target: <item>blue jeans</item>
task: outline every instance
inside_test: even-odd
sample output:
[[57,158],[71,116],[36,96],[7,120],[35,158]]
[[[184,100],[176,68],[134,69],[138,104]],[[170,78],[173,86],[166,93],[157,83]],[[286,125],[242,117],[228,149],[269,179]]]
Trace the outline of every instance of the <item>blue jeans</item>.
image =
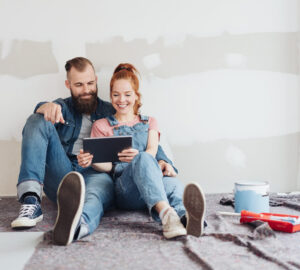
[[104,211],[112,205],[114,200],[114,186],[111,177],[105,173],[100,173],[94,170],[90,167],[85,169],[79,166],[76,160],[71,161],[64,150],[57,132],[54,126],[51,122],[44,120],[43,115],[37,114],[33,114],[28,119],[23,130],[22,151],[22,156],[21,167],[17,187],[19,200],[25,192],[35,192],[41,199],[43,190],[49,199],[56,203],[57,190],[61,180],[65,175],[71,171],[78,171],[83,175],[86,186],[85,200],[82,214],[89,227],[90,234],[98,227],[100,220],[104,213]]
[[182,202],[183,190],[183,185],[179,180],[173,177],[164,177],[156,160],[148,152],[140,152],[123,170],[122,172],[116,172],[121,175],[115,179],[116,202],[118,207],[122,209],[135,210],[148,208],[150,214],[155,221],[160,221],[159,216],[153,207],[157,203],[160,201],[167,201],[174,208],[180,218],[185,215],[185,209]]

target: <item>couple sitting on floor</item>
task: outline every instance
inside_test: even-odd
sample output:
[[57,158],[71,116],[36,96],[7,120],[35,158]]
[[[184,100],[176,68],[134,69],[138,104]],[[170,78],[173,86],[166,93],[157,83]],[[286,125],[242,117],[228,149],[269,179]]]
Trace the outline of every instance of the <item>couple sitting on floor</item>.
[[[116,67],[110,82],[110,93],[111,103],[98,99],[97,77],[92,63],[87,58],[79,57],[67,61],[65,67],[67,74],[66,87],[70,89],[71,97],[64,99],[60,98],[52,102],[42,102],[37,105],[32,115],[28,118],[23,130],[21,165],[17,188],[18,197],[21,204],[20,214],[11,224],[13,229],[34,227],[43,217],[41,207],[42,191],[52,202],[57,202],[58,208],[57,217],[53,232],[53,239],[56,244],[65,245],[89,235],[97,228],[104,213],[115,201],[117,208],[131,210],[148,208],[150,214],[155,221],[162,222],[163,234],[167,239],[188,234],[199,237],[204,229],[205,197],[198,184],[194,183],[188,184],[184,189],[182,183],[176,178],[177,172],[159,144],[159,130],[155,118],[142,115],[138,112],[141,106],[138,73],[132,64],[121,64]],[[82,151],[83,137],[95,137],[118,136],[121,135],[132,135],[132,147],[119,153],[119,163],[92,163],[93,155]]]

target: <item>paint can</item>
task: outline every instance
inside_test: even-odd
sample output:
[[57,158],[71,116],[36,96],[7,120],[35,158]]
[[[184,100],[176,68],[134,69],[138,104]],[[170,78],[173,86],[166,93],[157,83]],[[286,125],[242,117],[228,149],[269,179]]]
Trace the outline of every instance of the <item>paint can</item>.
[[234,191],[235,205],[235,212],[239,213],[243,210],[245,210],[257,213],[269,213],[269,182],[236,182]]

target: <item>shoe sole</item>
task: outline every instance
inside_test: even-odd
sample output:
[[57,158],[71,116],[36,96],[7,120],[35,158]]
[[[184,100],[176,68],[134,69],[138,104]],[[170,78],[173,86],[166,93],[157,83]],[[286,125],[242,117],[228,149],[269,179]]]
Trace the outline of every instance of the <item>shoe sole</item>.
[[85,185],[84,180],[81,174],[76,172],[69,172],[63,179],[60,184],[58,188],[57,195],[57,201],[58,209],[57,218],[54,226],[53,235],[53,240],[55,244],[62,245],[66,245],[70,244],[73,240],[76,228],[81,216],[84,202],[85,192]]
[[186,227],[188,235],[192,235],[198,237],[202,235],[204,226],[205,204],[205,197],[203,192],[200,186],[196,183],[190,183],[185,187],[184,192],[183,199],[183,203],[186,209],[187,225]]
[[25,229],[30,228],[36,226],[37,223],[43,220],[43,215],[40,216],[34,219],[24,218],[17,219],[15,220],[11,223],[11,227],[14,229]]

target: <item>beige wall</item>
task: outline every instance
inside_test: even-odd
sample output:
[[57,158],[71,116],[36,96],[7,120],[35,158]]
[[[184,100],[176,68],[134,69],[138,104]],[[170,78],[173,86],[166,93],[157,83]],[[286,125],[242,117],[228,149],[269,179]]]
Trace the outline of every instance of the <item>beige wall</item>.
[[100,96],[108,101],[108,83],[114,67],[120,62],[129,61],[136,65],[142,75],[141,89],[143,96],[142,112],[157,117],[162,131],[162,139],[167,141],[176,164],[180,171],[179,177],[185,182],[198,180],[206,192],[224,192],[231,191],[236,180],[262,180],[271,182],[271,191],[289,191],[298,189],[300,181],[299,172],[299,100],[299,68],[300,60],[299,30],[300,0],[230,0],[142,1],[138,0],[118,1],[96,1],[88,0],[83,3],[74,1],[0,1],[0,81],[2,97],[0,104],[1,121],[0,140],[1,151],[0,164],[0,195],[14,195],[20,163],[21,130],[26,120],[37,102],[69,96],[64,86],[65,73],[63,69],[65,61],[76,56],[86,56],[94,62],[99,78]]

